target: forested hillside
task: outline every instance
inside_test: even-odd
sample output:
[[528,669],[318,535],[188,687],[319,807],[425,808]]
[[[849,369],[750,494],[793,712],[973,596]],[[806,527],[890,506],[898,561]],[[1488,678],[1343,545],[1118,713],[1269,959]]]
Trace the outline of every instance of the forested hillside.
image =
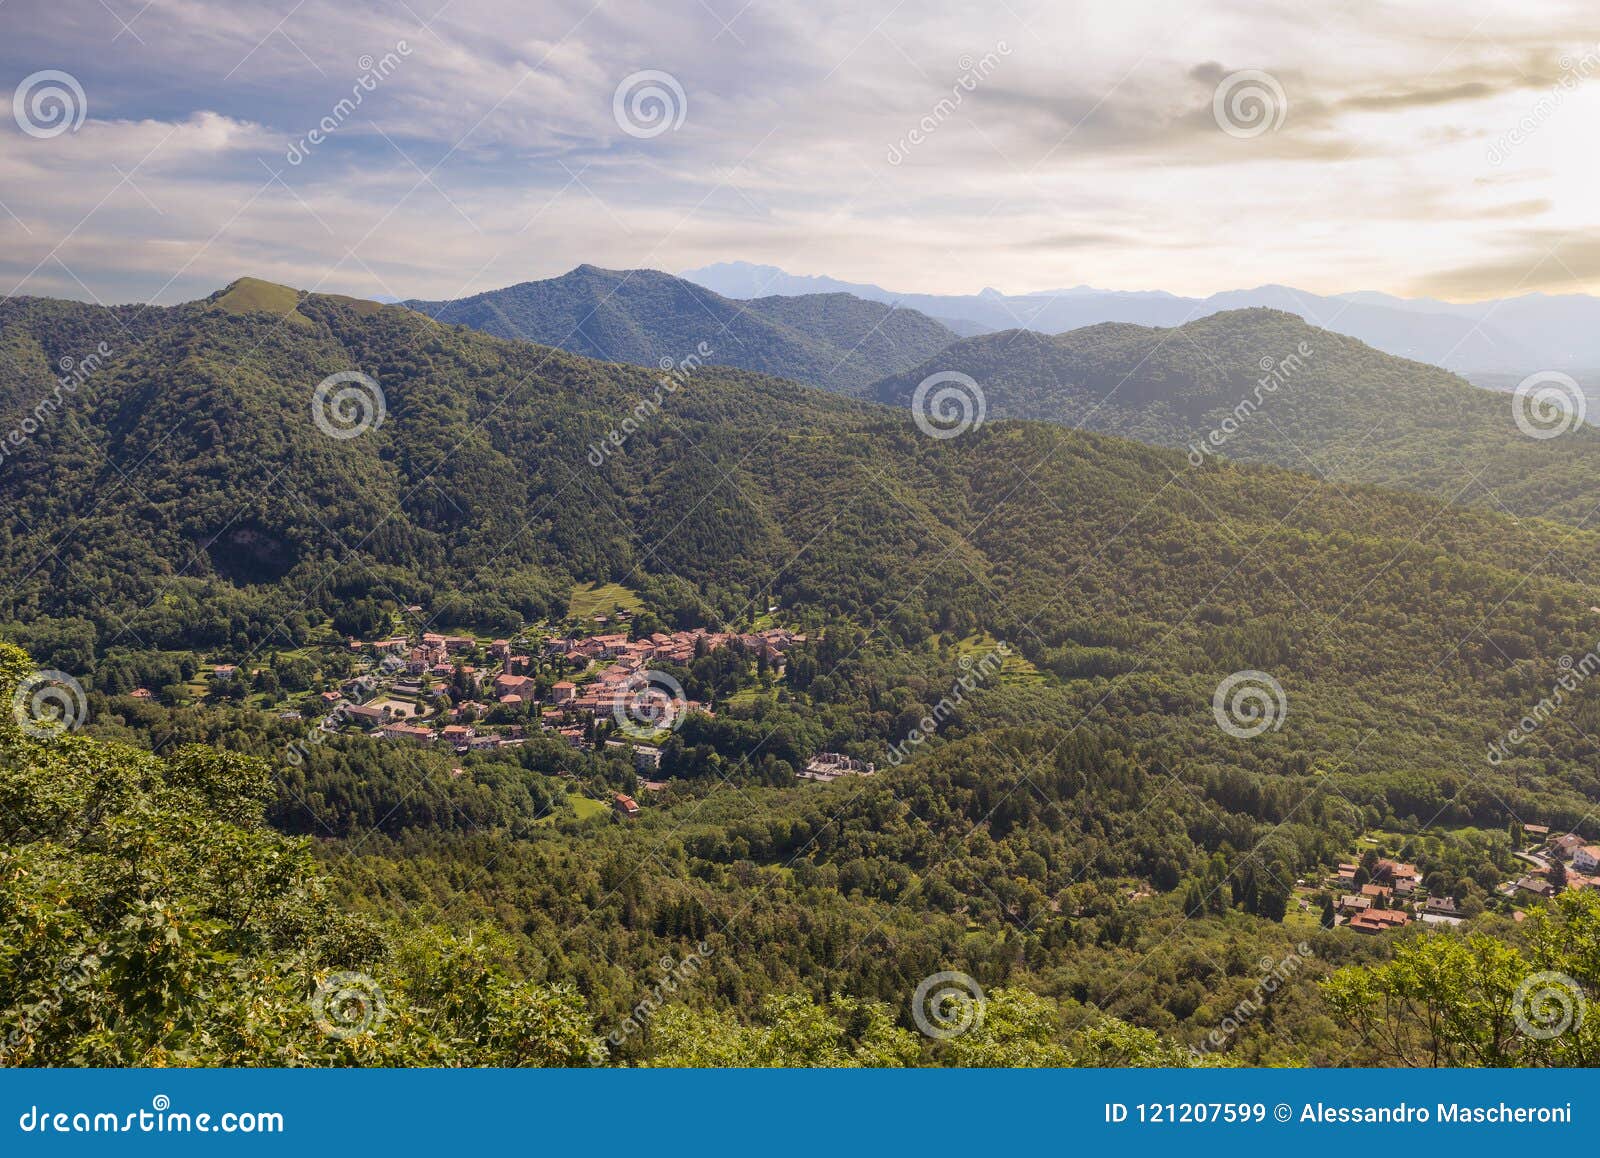
[[1280,464],[1339,485],[1375,484],[1416,490],[1439,500],[1582,524],[1594,508],[1593,480],[1600,471],[1600,429],[1523,409],[1539,438],[1518,427],[1512,397],[1481,390],[1445,370],[1381,353],[1350,337],[1315,328],[1289,313],[1254,309],[1221,313],[1169,329],[1107,323],[1052,336],[1017,329],[961,340],[922,365],[877,383],[871,396],[893,405],[907,405],[921,380],[937,372],[962,372],[975,380],[986,401],[988,417],[1035,418],[1181,449],[1203,466],[1223,458]]
[[465,325],[499,337],[534,341],[588,357],[653,367],[708,363],[762,372],[851,394],[882,376],[913,366],[956,340],[955,331],[919,312],[840,293],[734,301],[685,280],[653,270],[611,271],[585,265],[555,279],[524,283],[448,302],[409,301],[404,304],[444,323]]
[[[1412,933],[1377,941],[1323,925],[1309,903],[1328,872],[1366,840],[1410,861],[1509,956],[1496,966],[1512,986],[1541,960],[1541,920],[1515,924],[1498,888],[1519,871],[1507,833],[1529,819],[1593,835],[1595,703],[1582,685],[1505,759],[1485,753],[1596,646],[1600,535],[1567,525],[1439,504],[1272,467],[1187,463],[1183,453],[1041,423],[992,420],[955,438],[929,438],[907,414],[734,369],[703,368],[652,407],[654,374],[432,322],[417,312],[249,284],[197,304],[128,314],[19,298],[0,306],[9,400],[41,397],[67,349],[108,345],[102,364],[7,457],[0,494],[11,512],[0,547],[5,633],[88,688],[88,738],[16,743],[5,772],[21,823],[5,837],[9,890],[63,878],[119,921],[148,898],[194,914],[244,970],[288,995],[331,969],[375,970],[418,1008],[459,1008],[434,959],[463,937],[490,959],[470,991],[488,998],[397,1058],[572,1060],[568,1013],[605,1038],[656,984],[662,958],[704,960],[659,1018],[606,1051],[606,1060],[1021,1064],[1173,1059],[1208,1036],[1260,983],[1261,961],[1303,960],[1291,990],[1217,1047],[1232,1060],[1335,1064],[1382,1054],[1318,987],[1338,966],[1383,963]],[[344,733],[307,746],[307,721],[229,695],[184,696],[200,655],[266,687],[338,685],[344,636],[384,631],[408,605],[430,626],[507,635],[568,620],[575,586],[597,581],[637,595],[637,627],[789,625],[804,635],[777,670],[744,654],[710,653],[667,669],[703,705],[661,741],[660,786],[632,820],[577,806],[644,789],[628,752],[538,734],[520,747],[456,754]],[[365,932],[348,950],[239,908],[183,835],[201,828],[290,866],[263,890],[320,889]],[[922,980],[947,969],[971,975],[991,996],[988,1028],[950,1043],[914,1036],[906,1001]],[[1282,697],[1259,735],[1219,728],[1218,686],[1237,673],[1268,675]],[[114,836],[150,830],[175,845],[159,886],[118,882],[145,865],[95,860]],[[312,406],[321,382],[354,371],[377,384],[354,427]],[[321,1058],[292,1027],[193,1060]],[[878,775],[818,785],[795,775],[820,751],[877,761]],[[188,1060],[174,1038],[109,1039],[103,1059]],[[525,994],[555,1022],[501,1031],[495,1003]],[[99,766],[130,772],[113,811],[88,803]],[[967,689],[977,655],[1005,644],[1008,663]],[[120,962],[135,951],[98,925],[79,934]],[[126,693],[168,681],[179,690],[168,704]],[[11,1004],[43,1001],[37,978]]]

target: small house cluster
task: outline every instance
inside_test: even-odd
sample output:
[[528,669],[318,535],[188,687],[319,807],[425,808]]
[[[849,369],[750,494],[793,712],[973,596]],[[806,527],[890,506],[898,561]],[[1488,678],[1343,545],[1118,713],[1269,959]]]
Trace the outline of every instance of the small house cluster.
[[1371,880],[1357,887],[1355,883],[1360,866],[1354,863],[1340,864],[1329,885],[1350,890],[1341,895],[1336,906],[1336,911],[1346,927],[1355,932],[1371,935],[1408,925],[1416,914],[1426,914],[1429,906],[1437,903],[1435,899],[1426,896],[1421,885],[1421,876],[1416,865],[1380,858],[1373,867]]
[[823,752],[813,757],[797,775],[800,779],[806,779],[829,783],[845,775],[872,776],[875,772],[875,765],[869,762],[860,761],[840,753],[832,752]]

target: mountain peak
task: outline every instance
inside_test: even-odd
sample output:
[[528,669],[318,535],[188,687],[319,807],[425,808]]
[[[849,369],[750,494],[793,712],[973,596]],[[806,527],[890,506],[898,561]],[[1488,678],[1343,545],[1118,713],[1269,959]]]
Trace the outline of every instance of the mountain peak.
[[286,319],[296,324],[310,325],[309,320],[299,313],[297,308],[302,297],[301,291],[288,286],[253,277],[247,276],[237,279],[206,300],[212,309],[235,314],[263,313]]

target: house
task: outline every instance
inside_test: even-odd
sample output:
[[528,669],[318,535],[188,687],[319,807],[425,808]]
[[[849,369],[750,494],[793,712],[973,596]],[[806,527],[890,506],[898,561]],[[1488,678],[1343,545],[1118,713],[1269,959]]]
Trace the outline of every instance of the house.
[[661,749],[650,745],[635,745],[619,740],[607,740],[605,745],[608,750],[632,748],[635,770],[641,773],[651,773],[659,770],[662,754]]
[[1361,894],[1371,899],[1375,902],[1380,898],[1387,899],[1393,896],[1393,890],[1388,887],[1374,883],[1369,883],[1361,887]]
[[1351,930],[1370,935],[1381,933],[1389,929],[1401,927],[1410,922],[1410,916],[1402,910],[1390,910],[1372,909],[1352,916],[1347,925]]
[[133,690],[131,693],[132,698],[136,699],[147,700],[152,698],[152,694],[150,690],[146,688],[141,687]]
[[1600,865],[1600,845],[1582,845],[1574,849],[1572,855],[1572,865],[1578,872],[1586,874],[1593,874]]
[[1524,832],[1528,835],[1543,838],[1548,838],[1550,830],[1548,826],[1528,823],[1524,823],[1522,827]]
[[1426,901],[1424,907],[1425,913],[1438,916],[1451,917],[1460,917],[1458,907],[1453,899],[1449,897],[1434,898],[1430,896]]
[[823,752],[812,758],[803,769],[797,774],[799,778],[809,779],[829,783],[846,774],[868,776],[875,774],[875,764],[859,761],[840,753]]
[[452,724],[444,727],[440,733],[440,739],[452,747],[457,748],[468,745],[475,735],[475,729],[469,725],[457,724]]
[[391,740],[401,740],[420,745],[432,743],[434,737],[433,733],[427,728],[401,722],[393,722],[382,727],[381,734],[384,739]]
[[343,718],[354,723],[370,727],[387,725],[391,718],[391,711],[387,706],[379,707],[371,707],[354,704],[345,704],[340,710]]
[[1420,875],[1415,865],[1387,859],[1379,859],[1376,864],[1373,875],[1375,879],[1393,885],[1420,883]]
[[493,682],[493,691],[496,697],[503,700],[505,696],[514,695],[521,700],[533,698],[535,693],[534,680],[528,676],[509,675],[503,674],[496,677]]
[[617,815],[627,818],[636,817],[640,811],[639,806],[631,796],[619,793],[615,795],[613,802],[613,808]]
[[1562,859],[1571,859],[1576,849],[1584,846],[1585,842],[1583,838],[1575,834],[1570,833],[1557,838],[1551,842],[1550,849],[1552,854]]
[[1549,882],[1541,878],[1530,876],[1525,876],[1515,881],[1515,890],[1543,898],[1554,896],[1555,889]]
[[552,689],[552,702],[559,705],[569,702],[574,699],[577,693],[575,683],[563,680],[555,683]]
[[219,664],[215,666],[213,673],[216,679],[220,682],[227,682],[232,680],[237,673],[237,669],[235,665],[227,664]]
[[1340,912],[1348,914],[1354,914],[1368,911],[1373,905],[1372,899],[1361,895],[1348,894],[1341,896],[1338,906]]

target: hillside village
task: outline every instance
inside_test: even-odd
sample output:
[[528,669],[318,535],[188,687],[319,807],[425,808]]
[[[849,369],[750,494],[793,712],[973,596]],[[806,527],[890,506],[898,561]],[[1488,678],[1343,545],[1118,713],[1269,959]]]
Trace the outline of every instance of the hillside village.
[[[1374,935],[1405,927],[1415,922],[1433,925],[1457,925],[1482,910],[1482,903],[1473,906],[1437,887],[1430,891],[1418,866],[1369,851],[1359,860],[1340,864],[1324,883],[1334,896],[1325,908],[1323,923],[1328,927],[1343,927],[1360,934]],[[1548,825],[1525,823],[1513,826],[1512,857],[1528,870],[1495,885],[1493,895],[1518,921],[1524,918],[1523,906],[1547,900],[1566,890],[1600,891],[1600,846],[1575,833],[1552,835]]]
[[[581,750],[595,747],[597,722],[616,721],[640,732],[656,721],[663,731],[684,713],[711,709],[683,695],[672,680],[659,678],[652,665],[687,666],[699,657],[727,648],[766,664],[781,675],[784,653],[807,638],[777,627],[742,634],[699,629],[634,636],[628,631],[561,637],[482,640],[427,631],[372,640],[348,639],[346,647],[360,673],[317,695],[322,710],[320,727],[327,731],[358,731],[390,742],[445,746],[460,753],[522,743],[529,734],[557,733]],[[659,749],[640,743],[635,747],[641,770],[659,761]],[[216,678],[232,678],[232,673],[219,666]]]

